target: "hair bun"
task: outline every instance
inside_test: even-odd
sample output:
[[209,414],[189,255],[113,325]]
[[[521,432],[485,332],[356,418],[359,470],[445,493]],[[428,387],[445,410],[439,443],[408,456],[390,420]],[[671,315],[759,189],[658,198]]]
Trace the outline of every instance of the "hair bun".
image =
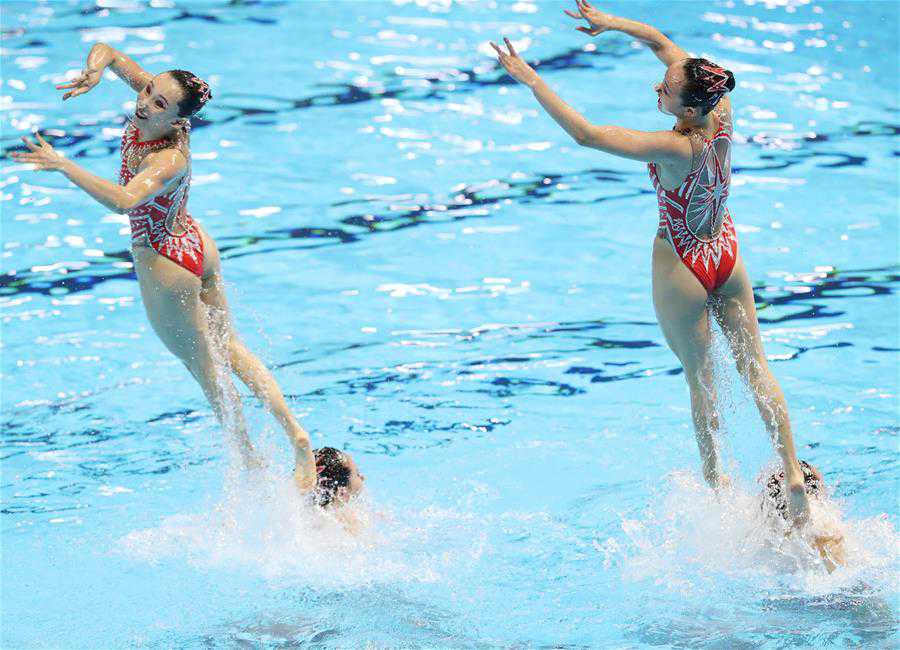
[[190,118],[200,110],[213,98],[208,83],[203,80],[192,73],[184,70],[175,69],[167,72],[177,81],[185,97],[179,102],[179,117]]
[[735,88],[736,84],[734,74],[729,70],[724,70],[728,78],[726,82],[725,86],[728,92],[731,92]]

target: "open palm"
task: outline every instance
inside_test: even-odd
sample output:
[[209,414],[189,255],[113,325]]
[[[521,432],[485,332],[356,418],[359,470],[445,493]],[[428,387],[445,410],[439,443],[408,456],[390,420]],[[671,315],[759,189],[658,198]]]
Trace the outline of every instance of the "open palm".
[[87,68],[82,71],[78,77],[68,82],[56,86],[56,90],[69,90],[62,96],[64,100],[86,93],[99,84],[102,74],[102,70],[95,70]]

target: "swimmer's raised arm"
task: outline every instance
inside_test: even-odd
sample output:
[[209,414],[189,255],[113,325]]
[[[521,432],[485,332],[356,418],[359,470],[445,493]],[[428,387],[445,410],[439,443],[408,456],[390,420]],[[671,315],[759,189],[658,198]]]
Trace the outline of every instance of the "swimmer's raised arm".
[[652,132],[637,131],[616,126],[595,126],[559,97],[517,53],[508,39],[504,39],[508,52],[491,42],[492,46],[498,54],[501,63],[512,77],[530,88],[544,109],[578,144],[594,148],[620,157],[647,162],[667,163],[690,158],[692,154],[690,143],[686,137],[671,130]]
[[564,10],[567,15],[578,20],[586,20],[590,27],[580,26],[575,28],[582,32],[594,36],[607,31],[619,31],[627,34],[639,40],[651,49],[660,60],[668,66],[677,61],[688,58],[688,54],[657,29],[649,25],[632,20],[611,15],[600,11],[591,6],[586,0],[576,0],[577,13],[568,10]]
[[37,145],[25,137],[21,138],[30,151],[26,152],[11,152],[11,157],[17,162],[34,165],[37,170],[62,172],[67,178],[108,209],[118,212],[126,212],[142,205],[164,191],[169,184],[183,173],[187,165],[187,160],[181,152],[173,149],[166,149],[149,154],[143,160],[138,172],[130,182],[124,186],[113,183],[84,169],[60,154],[36,132]]
[[139,66],[135,61],[123,53],[103,43],[98,43],[93,46],[89,53],[85,68],[77,78],[64,84],[57,85],[57,90],[69,90],[63,96],[63,100],[83,94],[89,91],[100,82],[104,70],[108,67],[134,90],[139,91],[143,89],[152,78],[152,75]]

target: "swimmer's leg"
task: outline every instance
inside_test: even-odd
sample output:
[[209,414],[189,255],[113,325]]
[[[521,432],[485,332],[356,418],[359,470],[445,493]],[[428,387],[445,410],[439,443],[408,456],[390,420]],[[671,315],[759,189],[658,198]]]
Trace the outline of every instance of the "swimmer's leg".
[[221,358],[217,353],[208,328],[206,310],[200,300],[200,281],[195,275],[149,249],[136,249],[134,259],[145,309],[151,325],[164,345],[184,364],[203,390],[220,424],[236,444],[245,467],[256,465],[257,461],[244,419],[240,399]]
[[728,340],[737,364],[738,371],[751,390],[761,417],[765,423],[783,465],[788,487],[788,506],[795,523],[801,523],[808,518],[809,507],[804,485],[803,474],[798,462],[786,401],[779,384],[769,369],[760,334],[751,282],[742,260],[739,256],[731,275],[724,285],[717,290],[713,302],[714,314]]
[[218,252],[212,239],[204,236],[204,251],[209,265],[208,272],[203,278],[200,298],[208,308],[211,324],[222,347],[230,368],[274,416],[285,431],[294,447],[296,464],[295,478],[301,489],[311,489],[315,484],[315,466],[308,433],[299,423],[289,409],[279,385],[270,371],[243,343],[233,329],[218,260]]
[[653,250],[653,301],[659,323],[668,344],[681,362],[690,392],[694,427],[702,462],[703,475],[709,486],[718,487],[720,482],[717,436],[719,426],[715,392],[712,379],[711,345],[712,341],[707,302],[708,298],[706,290],[675,254],[667,242],[657,238]]

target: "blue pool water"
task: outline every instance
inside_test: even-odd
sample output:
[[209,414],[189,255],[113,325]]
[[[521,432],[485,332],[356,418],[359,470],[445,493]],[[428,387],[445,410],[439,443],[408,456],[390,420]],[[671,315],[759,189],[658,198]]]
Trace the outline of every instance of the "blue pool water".
[[273,464],[262,482],[234,477],[220,431],[200,391],[149,329],[129,262],[126,220],[103,209],[57,175],[32,172],[6,161],[2,171],[2,646],[7,647],[758,647],[889,646],[898,640],[898,312],[897,3],[779,0],[696,3],[608,3],[603,9],[658,24],[683,46],[733,69],[736,140],[730,205],[756,292],[767,352],[788,399],[801,455],[822,468],[833,496],[823,515],[844,518],[850,566],[829,576],[803,552],[760,528],[757,478],[773,457],[766,434],[724,353],[719,361],[725,444],[735,492],[718,501],[701,483],[685,384],[656,324],[650,299],[649,252],[656,225],[656,204],[644,166],[576,147],[529,96],[499,71],[487,42],[507,34],[560,94],[593,121],[650,130],[670,128],[651,89],[663,72],[655,57],[620,35],[582,36],[556,2],[224,2],[108,0],[97,2],[3,2],[0,124],[5,151],[36,126],[56,136],[56,146],[98,174],[114,178],[121,124],[134,96],[115,80],[63,105],[52,85],[80,68],[91,44],[100,40],[128,52],[153,72],[185,67],[210,80],[215,98],[194,128],[191,210],[220,245],[237,329],[270,366],[317,443],[353,452],[369,480],[362,510],[372,521],[361,539],[299,508],[291,486],[288,442],[249,394],[243,400],[254,435]]

